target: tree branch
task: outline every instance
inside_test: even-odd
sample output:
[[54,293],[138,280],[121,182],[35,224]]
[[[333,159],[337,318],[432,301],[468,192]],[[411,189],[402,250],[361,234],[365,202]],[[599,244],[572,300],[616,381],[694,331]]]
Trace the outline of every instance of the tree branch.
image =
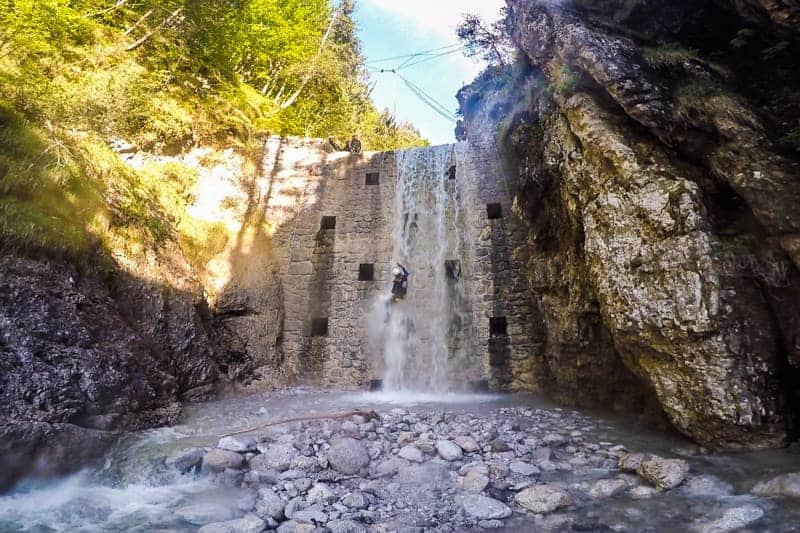
[[123,34],[124,36],[128,36],[148,18],[153,13],[153,9],[150,9],[135,22],[134,25],[127,29]]
[[184,7],[179,7],[164,20],[161,25],[147,32],[144,36],[127,47],[125,50],[129,52],[134,50],[138,48],[142,45],[153,35],[161,28],[167,27],[182,11]]
[[295,422],[321,420],[334,420],[346,418],[353,416],[362,416],[369,420],[381,418],[375,411],[368,411],[354,410],[337,414],[299,417],[286,419],[278,421],[266,423],[262,425],[228,434],[222,435],[221,438],[240,435],[246,433],[259,430],[278,425]]
[[118,9],[124,5],[128,0],[117,0],[115,4],[109,8],[93,13],[84,15],[84,18],[90,18],[103,15],[111,12]]

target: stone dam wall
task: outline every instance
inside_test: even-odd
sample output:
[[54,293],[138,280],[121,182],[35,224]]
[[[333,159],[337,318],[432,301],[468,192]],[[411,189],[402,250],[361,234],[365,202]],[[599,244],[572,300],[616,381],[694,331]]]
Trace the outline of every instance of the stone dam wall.
[[[525,229],[511,207],[517,191],[502,169],[492,142],[480,142],[417,150],[416,155],[390,152],[354,154],[333,151],[324,140],[267,139],[261,176],[256,187],[264,219],[271,224],[271,248],[280,296],[266,316],[283,316],[275,358],[296,381],[331,388],[363,388],[384,375],[384,347],[375,334],[382,326],[384,309],[379,300],[389,292],[396,251],[395,238],[399,217],[416,216],[412,213],[397,213],[404,208],[396,199],[399,156],[426,157],[425,150],[449,150],[450,166],[439,176],[410,176],[410,180],[444,179],[448,201],[456,201],[459,214],[449,231],[464,232],[459,237],[465,244],[456,257],[447,257],[446,262],[458,264],[458,275],[467,315],[449,335],[466,359],[451,367],[453,385],[488,387],[494,390],[538,389],[534,367],[530,303],[515,252],[525,240]],[[417,286],[419,301],[427,298],[434,269],[446,269],[446,264],[406,264],[413,276],[407,305],[413,306]]]

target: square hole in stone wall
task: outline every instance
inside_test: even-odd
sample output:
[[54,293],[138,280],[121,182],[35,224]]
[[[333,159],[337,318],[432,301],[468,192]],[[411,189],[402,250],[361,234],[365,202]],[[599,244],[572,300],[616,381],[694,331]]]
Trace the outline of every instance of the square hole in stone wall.
[[455,165],[453,165],[449,167],[448,174],[448,179],[453,180],[457,179],[456,178],[456,174],[457,170]]
[[456,260],[445,260],[445,268],[446,278],[449,280],[456,280],[460,279],[461,271],[460,265],[460,261]]
[[380,179],[380,173],[376,172],[372,173],[367,173],[366,176],[366,185],[379,185]]
[[374,264],[360,264],[359,267],[359,278],[358,276],[359,281],[374,281]]
[[507,321],[506,317],[490,317],[490,336],[507,336]]
[[328,333],[328,317],[322,317],[320,318],[312,318],[311,327],[311,335],[314,337],[327,337]]
[[334,230],[336,227],[336,216],[323,216],[321,220],[320,229],[323,230]]
[[502,204],[498,203],[491,203],[486,205],[488,219],[499,219],[503,218],[503,213]]

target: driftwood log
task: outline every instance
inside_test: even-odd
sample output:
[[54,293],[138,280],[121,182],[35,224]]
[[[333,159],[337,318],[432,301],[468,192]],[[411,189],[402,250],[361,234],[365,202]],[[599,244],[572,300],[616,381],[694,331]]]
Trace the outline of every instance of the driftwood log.
[[378,413],[374,411],[353,410],[346,412],[334,414],[297,417],[271,422],[250,428],[227,434],[221,436],[221,438],[235,436],[264,429],[270,427],[294,422],[298,422],[320,420],[334,420],[348,418],[352,416],[361,416],[369,420],[376,419],[380,419]]

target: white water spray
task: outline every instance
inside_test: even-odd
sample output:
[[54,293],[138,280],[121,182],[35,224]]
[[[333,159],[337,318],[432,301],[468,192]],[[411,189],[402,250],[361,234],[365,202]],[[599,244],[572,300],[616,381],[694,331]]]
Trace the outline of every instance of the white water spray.
[[[460,273],[465,247],[464,220],[459,204],[457,179],[450,179],[453,166],[457,176],[463,155],[463,145],[448,145],[436,147],[401,151],[397,153],[397,172],[393,260],[403,264],[410,272],[408,296],[404,302],[389,305],[383,330],[385,372],[383,382],[385,391],[410,391],[445,392],[459,385],[454,377],[454,370],[465,351],[467,331],[465,327],[467,312]],[[386,305],[388,300],[383,298],[378,305]]]

